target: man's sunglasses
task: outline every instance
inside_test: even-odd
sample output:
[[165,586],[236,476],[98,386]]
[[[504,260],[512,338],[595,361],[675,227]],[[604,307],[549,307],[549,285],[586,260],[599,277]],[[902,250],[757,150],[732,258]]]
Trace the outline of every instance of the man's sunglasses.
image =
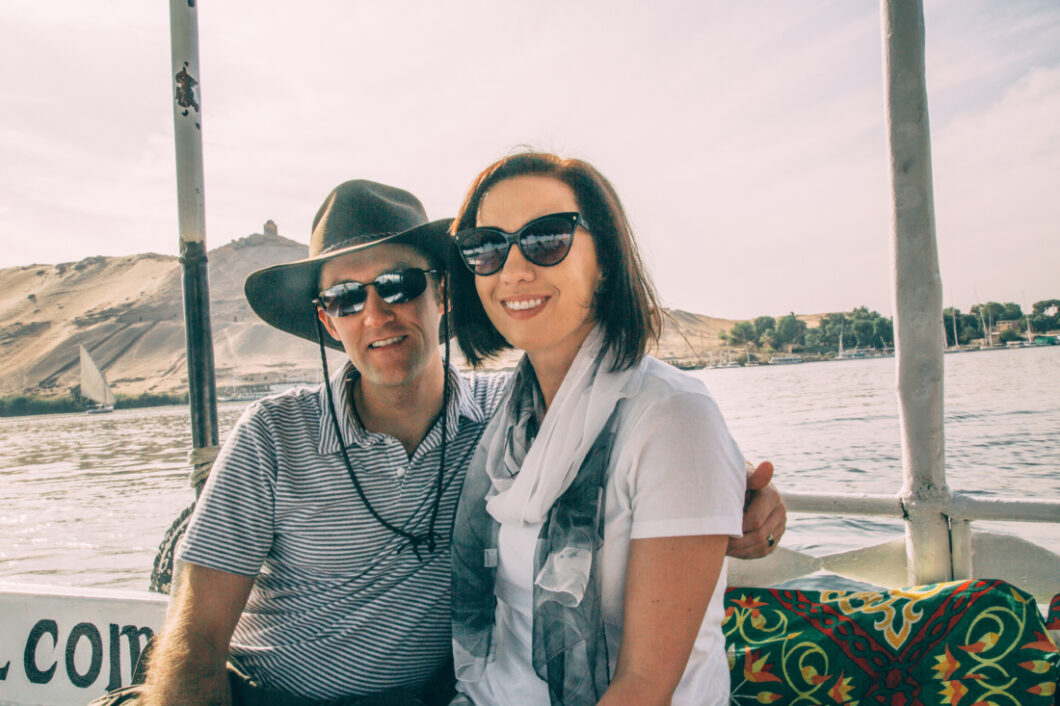
[[490,227],[474,227],[457,232],[454,237],[464,263],[475,275],[488,276],[497,272],[504,266],[512,244],[517,243],[524,257],[532,264],[544,267],[558,265],[570,251],[575,230],[579,226],[589,231],[587,222],[577,212],[566,212],[547,215],[532,220],[513,233]]
[[426,270],[411,268],[399,271],[383,273],[371,282],[363,283],[355,281],[344,282],[334,285],[319,293],[313,303],[322,308],[329,316],[338,317],[356,314],[364,308],[367,297],[367,287],[374,287],[378,296],[384,301],[390,304],[404,303],[416,299],[427,289],[427,274],[438,275],[440,270]]

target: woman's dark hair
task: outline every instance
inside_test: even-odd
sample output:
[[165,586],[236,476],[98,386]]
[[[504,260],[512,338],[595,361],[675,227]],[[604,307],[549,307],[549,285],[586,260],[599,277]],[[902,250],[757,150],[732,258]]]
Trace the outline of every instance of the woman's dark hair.
[[[651,343],[658,341],[662,324],[657,295],[640,257],[624,210],[611,183],[591,165],[581,160],[561,158],[550,153],[524,152],[505,157],[485,169],[474,181],[451,228],[452,233],[475,226],[481,201],[492,186],[509,178],[528,175],[552,177],[566,184],[573,191],[582,217],[588,222],[602,275],[593,303],[593,313],[604,332],[604,346],[615,353],[612,371],[630,368],[640,362]],[[478,297],[473,275],[462,263],[454,245],[450,270],[453,323],[460,348],[470,365],[478,366],[483,360],[511,347],[489,320]]]

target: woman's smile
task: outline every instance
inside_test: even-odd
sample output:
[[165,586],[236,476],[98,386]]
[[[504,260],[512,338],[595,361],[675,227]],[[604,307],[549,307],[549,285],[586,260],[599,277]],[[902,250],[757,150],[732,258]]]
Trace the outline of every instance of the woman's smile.
[[542,311],[551,298],[548,296],[515,296],[501,299],[501,305],[508,314],[514,318],[521,319],[529,318],[536,315]]

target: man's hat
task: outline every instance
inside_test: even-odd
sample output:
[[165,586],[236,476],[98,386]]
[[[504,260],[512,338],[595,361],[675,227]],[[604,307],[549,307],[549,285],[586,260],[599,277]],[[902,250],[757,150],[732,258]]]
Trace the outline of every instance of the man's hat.
[[[425,210],[419,200],[407,191],[366,180],[353,180],[339,185],[327,197],[314,218],[307,259],[271,266],[251,273],[247,278],[244,289],[247,300],[256,314],[270,325],[311,341],[317,342],[316,308],[312,301],[317,297],[320,267],[328,260],[384,243],[409,245],[427,256],[433,267],[445,267],[451,242],[448,233],[451,218],[428,222]],[[325,335],[325,345],[342,351],[340,342]]]

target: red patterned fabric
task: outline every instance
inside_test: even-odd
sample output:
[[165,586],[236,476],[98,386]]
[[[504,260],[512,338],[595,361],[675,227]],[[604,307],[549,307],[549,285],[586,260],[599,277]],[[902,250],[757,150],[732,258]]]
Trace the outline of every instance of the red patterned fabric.
[[733,587],[726,592],[726,617],[723,625],[729,652],[733,704],[777,703],[912,706],[918,704],[1052,706],[1060,670],[1060,655],[1031,596],[999,580],[970,580],[875,592],[808,591]]
[[1047,629],[1051,631],[1060,631],[1060,593],[1051,598],[1046,625]]

